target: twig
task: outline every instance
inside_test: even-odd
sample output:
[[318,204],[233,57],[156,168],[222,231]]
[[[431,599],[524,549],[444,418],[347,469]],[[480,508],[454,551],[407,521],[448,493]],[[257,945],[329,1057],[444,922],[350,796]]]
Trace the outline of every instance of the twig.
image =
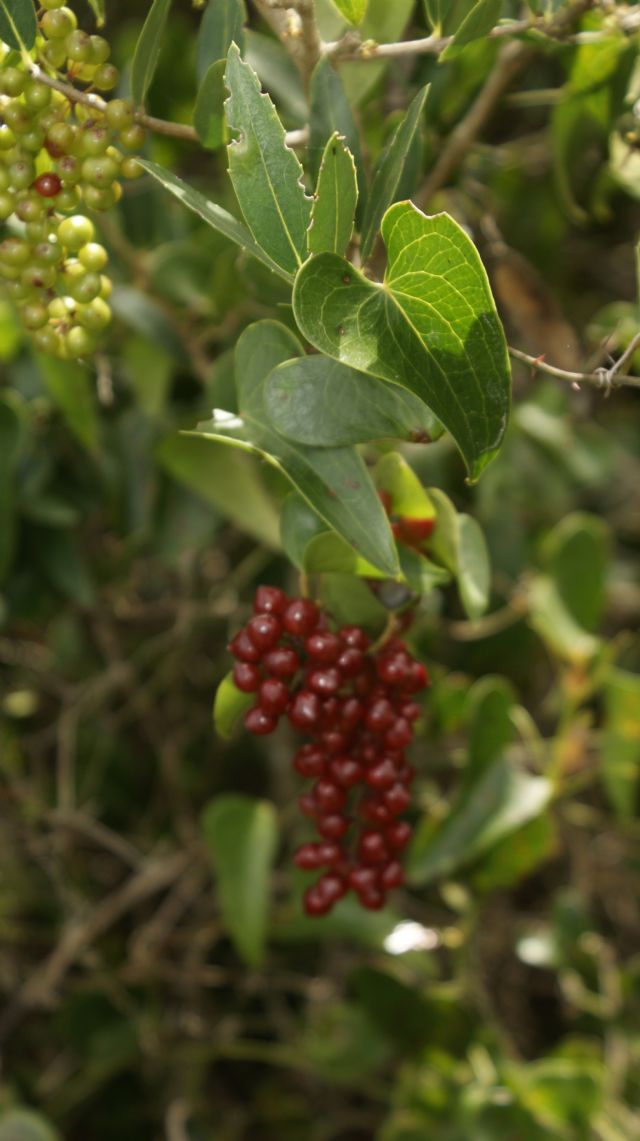
[[[51,76],[35,63],[29,68],[32,77],[61,94],[71,102],[90,107],[100,114],[104,113],[108,104],[102,97],[87,91],[82,91]],[[138,123],[155,133],[196,144],[200,141],[194,126],[162,119],[137,111],[135,117]],[[287,145],[292,147],[306,144],[308,136],[307,127],[287,132],[285,139]]]
[[427,204],[437,191],[446,183],[462,161],[490,117],[498,101],[517,75],[535,54],[534,50],[520,43],[509,43],[502,48],[491,73],[467,113],[450,134],[435,165],[416,196],[416,201],[419,206]]
[[254,0],[255,5],[270,25],[292,58],[300,72],[307,89],[314,66],[325,52],[320,36],[316,20],[314,0],[258,0]]
[[138,867],[143,859],[142,855],[135,846],[88,814],[80,811],[68,812],[57,810],[52,810],[46,814],[46,820],[54,827],[71,831],[85,837],[101,847],[115,855],[125,863],[134,868]]
[[[536,358],[513,347],[509,346],[509,354],[512,358],[530,366],[534,369],[567,382],[574,385],[587,384],[600,389],[604,388],[608,390],[613,387],[627,387],[640,388],[640,376],[624,375],[619,372],[615,366],[609,370],[600,370],[591,373],[570,371],[547,364],[542,358]],[[640,333],[634,339],[636,346],[640,342]]]
[[[354,60],[369,61],[384,58],[395,58],[413,55],[432,54],[440,55],[453,41],[453,36],[442,37],[433,35],[412,40],[387,43],[379,43],[356,40],[351,30],[341,40],[324,43],[322,47],[323,54],[340,61]],[[535,29],[544,30],[546,23],[542,18],[532,18],[498,25],[489,32],[486,38],[497,39],[522,34]]]
[[63,933],[56,947],[28,978],[5,1010],[0,1020],[0,1041],[4,1041],[14,1028],[31,1009],[50,1005],[60,984],[69,970],[83,952],[124,914],[143,901],[172,884],[193,859],[190,853],[180,852],[148,862],[121,887],[108,896],[84,918],[71,923]]

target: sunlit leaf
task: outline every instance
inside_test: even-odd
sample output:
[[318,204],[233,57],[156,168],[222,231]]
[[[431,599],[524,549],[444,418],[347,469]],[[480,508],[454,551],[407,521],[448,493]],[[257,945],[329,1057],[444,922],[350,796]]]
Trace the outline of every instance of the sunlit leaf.
[[216,732],[221,738],[229,738],[234,731],[241,717],[255,702],[255,694],[242,692],[235,685],[232,673],[228,673],[219,684],[216,691],[213,708],[213,719]]

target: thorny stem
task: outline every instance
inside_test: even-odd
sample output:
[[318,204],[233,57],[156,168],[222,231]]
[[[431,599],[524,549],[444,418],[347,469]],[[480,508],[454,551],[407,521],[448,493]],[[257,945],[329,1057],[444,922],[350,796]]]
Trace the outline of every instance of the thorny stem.
[[640,335],[637,335],[623,356],[612,369],[606,370],[602,369],[596,372],[578,372],[566,370],[546,363],[542,357],[537,358],[510,346],[508,350],[512,358],[530,366],[535,371],[539,371],[567,382],[573,385],[587,384],[608,391],[613,387],[629,387],[640,388],[640,376],[626,375],[622,374],[618,371],[630,357],[629,349],[632,353],[640,342]]

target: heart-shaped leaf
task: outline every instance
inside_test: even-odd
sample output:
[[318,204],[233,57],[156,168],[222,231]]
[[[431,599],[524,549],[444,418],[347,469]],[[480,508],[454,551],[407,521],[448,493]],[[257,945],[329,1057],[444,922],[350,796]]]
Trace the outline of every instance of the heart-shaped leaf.
[[410,392],[380,381],[323,356],[316,355],[299,358],[288,362],[273,371],[266,385],[266,406],[274,425],[289,438],[314,446],[331,447],[366,442],[387,437],[423,442],[440,434],[440,427],[427,406]]
[[464,230],[446,214],[429,217],[407,202],[392,206],[383,219],[382,232],[388,252],[388,268],[383,284],[368,280],[344,259],[330,253],[310,258],[297,274],[293,296],[294,312],[301,331],[319,350],[350,366],[407,388],[424,401],[452,436],[466,461],[471,480],[476,480],[497,452],[505,431],[510,403],[510,372],[504,334],[478,252]]
[[352,155],[336,131],[326,145],[319,173],[308,236],[309,252],[314,253],[330,252],[344,255],[351,238],[358,195],[355,164]]
[[307,235],[312,203],[304,189],[302,168],[294,152],[285,145],[285,132],[270,97],[261,92],[259,79],[249,64],[242,60],[237,46],[233,44],[228,53],[225,80],[231,96],[225,105],[228,126],[240,135],[228,147],[229,173],[242,213],[255,239],[272,260],[287,272],[294,273],[307,254]]
[[302,354],[302,348],[296,337],[284,326],[275,321],[263,320],[248,327],[239,339],[236,349],[236,378],[240,415],[221,422],[219,417],[198,426],[199,432],[242,447],[257,450],[289,479],[317,514],[361,555],[390,578],[399,575],[397,555],[389,525],[364,462],[355,448],[320,448],[301,445],[287,439],[272,424],[265,402],[265,387],[270,372],[284,361]]

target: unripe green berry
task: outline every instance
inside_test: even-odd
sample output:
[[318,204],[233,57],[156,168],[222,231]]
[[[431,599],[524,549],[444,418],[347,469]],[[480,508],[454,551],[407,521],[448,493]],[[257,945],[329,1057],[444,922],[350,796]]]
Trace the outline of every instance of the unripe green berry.
[[48,322],[48,311],[46,306],[39,302],[32,302],[23,306],[21,310],[21,319],[26,328],[33,330],[41,328]]
[[15,67],[8,67],[0,72],[0,89],[4,94],[15,97],[20,95],[23,91],[28,78],[25,72]]
[[108,276],[101,274],[100,279],[101,284],[99,296],[104,300],[108,300],[111,296],[113,287],[111,280]]
[[98,211],[107,210],[113,207],[119,199],[119,195],[117,191],[118,184],[114,183],[108,188],[100,188],[90,185],[85,185],[83,189],[83,195],[86,206],[90,209]]
[[85,245],[93,240],[95,233],[94,226],[88,218],[82,215],[75,215],[63,220],[58,227],[58,239],[68,251],[75,252]]
[[57,276],[57,270],[56,266],[31,264],[25,267],[21,272],[20,279],[24,285],[37,289],[47,289],[51,288],[55,285]]
[[9,177],[8,170],[5,165],[0,163],[0,192],[6,191],[10,185],[10,181]]
[[120,174],[122,178],[129,180],[134,180],[140,177],[144,174],[144,169],[140,164],[137,158],[129,156],[123,159],[120,168]]
[[23,96],[25,103],[30,110],[35,111],[42,111],[50,105],[52,98],[52,93],[50,88],[45,84],[36,80],[29,80],[25,86]]
[[46,208],[44,201],[36,192],[29,192],[19,199],[15,205],[15,212],[18,218],[25,223],[36,222],[42,218],[45,212]]
[[11,129],[16,137],[32,128],[32,118],[24,104],[17,99],[13,99],[2,108],[2,116],[5,122]]
[[106,249],[98,243],[93,242],[85,244],[78,252],[78,259],[83,266],[88,270],[92,272],[99,272],[104,269],[108,261],[108,255]]
[[85,156],[89,157],[102,155],[108,148],[111,141],[112,135],[108,127],[96,124],[87,125],[83,129],[80,138],[79,145],[80,153]]
[[67,58],[74,63],[86,63],[91,61],[91,45],[90,36],[85,32],[77,29],[71,32],[65,39],[65,49],[67,54]]
[[60,40],[65,39],[77,28],[77,20],[73,11],[66,7],[62,7],[57,9],[46,11],[43,16],[40,23],[40,27],[43,34],[48,40]]
[[34,299],[34,289],[23,284],[19,279],[15,281],[5,281],[3,284],[4,291],[9,298],[17,304],[22,303],[26,303]]
[[119,165],[112,157],[105,155],[88,158],[82,163],[82,178],[91,185],[103,189],[108,189],[117,177],[119,172]]
[[117,85],[119,78],[119,74],[118,69],[113,65],[108,63],[104,63],[97,67],[93,80],[95,87],[101,91],[107,91],[111,90]]
[[34,331],[33,336],[33,342],[35,346],[40,352],[56,355],[59,349],[60,337],[50,325],[46,325],[41,328]]
[[13,195],[5,191],[0,191],[0,220],[4,221],[8,219],[14,211],[14,200]]
[[139,124],[135,122],[132,126],[122,129],[119,134],[119,141],[124,148],[128,150],[140,150],[144,143],[145,139],[145,129]]
[[10,127],[3,122],[0,126],[0,151],[7,152],[15,146],[16,142],[16,138],[14,133]]
[[97,296],[88,305],[78,305],[76,312],[76,318],[79,324],[84,328],[96,333],[100,332],[109,324],[112,315],[109,307],[104,300]]
[[14,266],[23,267],[29,260],[31,256],[31,250],[30,245],[19,237],[7,237],[0,245],[0,261],[9,265]]
[[81,196],[77,186],[70,186],[62,189],[59,194],[55,197],[54,204],[56,210],[62,213],[69,213],[77,210],[81,204]]
[[25,225],[25,236],[29,242],[35,245],[39,242],[47,240],[49,233],[50,225],[46,216],[36,221],[28,222]]
[[40,52],[43,63],[54,69],[59,69],[63,67],[66,61],[66,53],[64,43],[64,39],[53,39],[43,45]]
[[32,251],[32,256],[36,265],[57,266],[62,258],[62,251],[60,245],[55,241],[40,241],[34,247]]
[[80,179],[82,174],[80,161],[74,155],[64,155],[56,164],[57,171],[62,181],[64,189],[75,185]]
[[89,355],[95,351],[96,345],[96,338],[87,330],[79,326],[75,326],[65,335],[65,346],[70,357],[77,358]]
[[107,40],[103,37],[94,34],[90,36],[91,54],[91,63],[99,66],[105,63],[109,59],[110,53],[110,46]]
[[62,121],[54,123],[48,128],[45,141],[45,146],[48,152],[55,158],[66,154],[72,149],[76,137],[74,129],[71,124]]
[[91,301],[99,295],[101,286],[100,275],[85,271],[82,266],[83,271],[82,275],[73,276],[66,287],[70,296],[76,301],[80,303],[86,304]]
[[109,125],[113,130],[118,131],[133,125],[135,121],[135,112],[133,104],[127,100],[119,99],[113,99],[108,104],[105,112],[105,116]]
[[36,176],[36,170],[35,165],[32,160],[25,158],[11,164],[8,168],[8,173],[11,184],[15,191],[25,190],[31,186]]
[[31,129],[23,133],[20,137],[20,143],[22,148],[30,154],[38,154],[43,147],[45,139],[45,133],[36,126]]
[[49,302],[48,309],[50,319],[56,321],[66,321],[75,310],[75,302],[70,297],[55,297]]

